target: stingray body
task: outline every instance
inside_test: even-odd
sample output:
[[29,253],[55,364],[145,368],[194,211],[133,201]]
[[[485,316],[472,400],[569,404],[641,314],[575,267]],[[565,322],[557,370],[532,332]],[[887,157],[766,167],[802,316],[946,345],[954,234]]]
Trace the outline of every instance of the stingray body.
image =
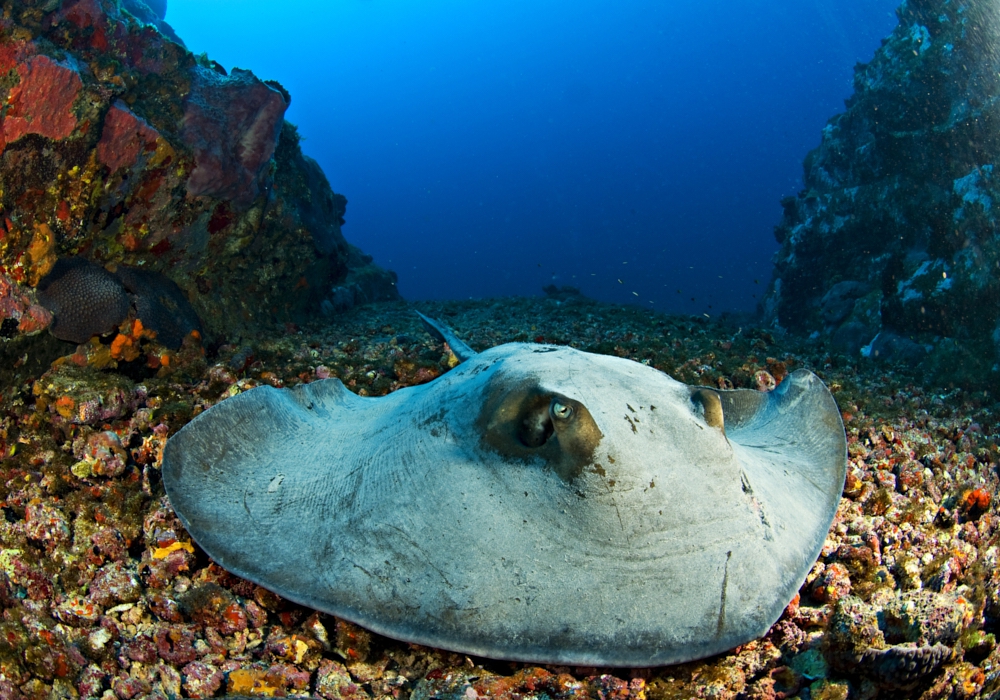
[[684,385],[643,364],[563,347],[514,343],[473,354],[455,369],[425,385],[407,388],[381,398],[359,398],[334,379],[285,390],[260,387],[225,401],[196,418],[169,441],[164,454],[163,479],[174,509],[197,542],[219,564],[296,602],[348,619],[390,637],[483,656],[525,661],[610,666],[648,666],[688,661],[721,652],[764,634],[793,596],[819,553],[840,497],[846,470],[846,445],[839,411],[822,381],[804,369],[793,373],[773,392],[717,391]]

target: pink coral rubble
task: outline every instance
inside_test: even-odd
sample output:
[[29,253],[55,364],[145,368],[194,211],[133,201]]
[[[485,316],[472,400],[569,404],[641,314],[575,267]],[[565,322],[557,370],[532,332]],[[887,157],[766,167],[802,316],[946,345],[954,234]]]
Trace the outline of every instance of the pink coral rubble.
[[0,322],[10,319],[17,322],[18,331],[27,334],[37,333],[50,325],[53,318],[52,313],[32,301],[30,296],[13,280],[0,272]]

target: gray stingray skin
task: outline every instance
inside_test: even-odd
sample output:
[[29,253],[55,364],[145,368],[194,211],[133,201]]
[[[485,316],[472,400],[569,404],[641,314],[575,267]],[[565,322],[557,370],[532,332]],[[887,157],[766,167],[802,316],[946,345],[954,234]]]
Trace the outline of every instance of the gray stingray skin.
[[634,667],[684,662],[718,653],[763,635],[795,594],[821,549],[841,495],[846,471],[846,441],[839,411],[824,384],[808,370],[795,371],[774,392],[697,390],[637,362],[554,346],[514,343],[476,354],[437,380],[378,398],[358,398],[334,378],[283,391],[263,386],[227,400],[198,416],[167,442],[162,469],[167,494],[180,519],[199,545],[221,566],[301,604],[342,617],[390,637],[476,655],[533,662]]

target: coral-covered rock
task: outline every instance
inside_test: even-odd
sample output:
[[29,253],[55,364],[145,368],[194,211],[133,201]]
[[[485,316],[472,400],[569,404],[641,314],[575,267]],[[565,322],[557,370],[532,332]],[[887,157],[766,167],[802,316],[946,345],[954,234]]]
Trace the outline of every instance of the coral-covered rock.
[[870,605],[850,595],[838,602],[825,642],[826,658],[834,669],[841,671],[849,670],[869,677],[879,686],[892,689],[909,688],[936,669],[954,654],[951,646],[972,622],[972,607],[964,597],[924,591],[897,594],[881,605]]
[[81,697],[101,697],[107,680],[107,674],[97,666],[92,664],[81,672],[79,679],[78,677],[76,688]]
[[111,106],[105,118],[102,134],[96,148],[98,161],[107,166],[112,173],[123,167],[132,167],[142,152],[155,150],[159,134],[144,121],[138,117],[121,101],[117,101]]
[[70,534],[67,518],[62,511],[54,507],[39,503],[40,504],[29,504],[26,509],[24,525],[23,524],[24,533],[28,538],[43,544],[46,548],[51,549],[69,540]]
[[126,565],[120,562],[112,562],[99,569],[89,587],[89,600],[97,605],[110,606],[120,603],[130,603],[138,600],[142,592],[142,588],[136,574]]
[[19,81],[9,92],[7,99],[8,109],[3,118],[0,147],[12,143],[29,134],[36,134],[55,140],[62,140],[71,135],[77,125],[77,120],[72,108],[82,86],[81,78],[74,68],[57,62],[45,55],[34,55],[15,66]]
[[228,200],[241,209],[250,204],[268,182],[262,172],[274,153],[287,104],[281,92],[258,80],[250,71],[234,69],[230,76],[221,75],[214,70],[196,65],[193,70],[191,91],[186,100],[181,132],[182,141],[194,152],[195,165],[186,183],[187,192],[191,197],[207,196]]
[[[126,469],[127,456],[116,433],[112,431],[103,431],[91,434],[87,440],[80,456],[85,466],[84,471],[86,476],[120,476]],[[75,474],[80,475],[80,471],[76,465],[72,469]]]
[[320,307],[325,315],[333,315],[358,305],[381,301],[390,301],[399,297],[396,287],[397,276],[394,272],[384,270],[373,264],[372,257],[364,254],[354,246],[349,246],[349,268],[347,276],[342,283],[334,286]]
[[188,698],[203,698],[212,697],[221,686],[223,681],[223,674],[217,667],[194,660],[183,668],[183,686]]
[[[996,274],[1000,251],[996,203],[1000,194],[1000,178],[994,172],[1000,135],[1000,118],[996,98],[1000,91],[1000,53],[982,48],[995,45],[1000,19],[991,0],[923,0],[901,4],[898,25],[868,64],[858,66],[846,112],[833,117],[823,130],[821,143],[805,160],[805,190],[783,200],[784,214],[774,233],[781,246],[763,311],[771,322],[796,331],[821,332],[841,351],[914,364],[922,362],[949,380],[982,381],[1000,351],[1000,277]],[[958,340],[958,349],[942,344],[940,337]],[[935,344],[926,358],[923,343]]]
[[167,9],[167,0],[122,0],[122,8],[144,23],[153,25],[164,35],[180,45],[184,45],[182,41],[176,34],[170,25],[164,21]]
[[52,313],[40,305],[33,302],[31,296],[13,280],[5,275],[0,274],[0,328],[0,338],[9,338],[18,333],[31,334],[36,333],[50,325],[52,321]]
[[338,662],[325,658],[320,664],[317,674],[316,687],[316,693],[327,700],[367,700],[370,696],[364,689],[353,680],[344,666]]
[[217,584],[209,582],[196,585],[184,593],[179,602],[181,609],[196,622],[222,630],[226,634],[246,629],[247,625],[246,613],[231,593]]
[[[333,193],[317,164],[302,155],[294,128],[282,119],[290,98],[283,88],[238,68],[228,74],[214,62],[191,54],[162,20],[165,3],[136,0],[15,0],[5,5],[0,27],[0,133],[0,333],[0,343],[44,329],[50,321],[33,290],[61,259],[82,258],[106,269],[141,269],[144,273],[164,275],[177,285],[172,301],[194,309],[176,329],[156,328],[161,342],[176,348],[196,317],[211,336],[242,335],[277,321],[299,323],[317,314],[322,301],[347,280],[352,262],[341,232],[346,198]],[[60,336],[83,343],[90,328]],[[52,331],[67,327],[67,314],[57,315]],[[106,320],[120,315],[118,307],[96,316]],[[378,297],[399,298],[391,284]],[[112,330],[113,324],[102,322],[95,334]],[[59,302],[65,309],[74,306],[70,297]]]
[[47,408],[56,419],[74,424],[98,425],[110,420],[122,417],[144,404],[146,395],[144,387],[136,385],[124,376],[105,373],[65,363],[56,366],[40,378],[32,387],[36,398],[36,406],[41,409]]

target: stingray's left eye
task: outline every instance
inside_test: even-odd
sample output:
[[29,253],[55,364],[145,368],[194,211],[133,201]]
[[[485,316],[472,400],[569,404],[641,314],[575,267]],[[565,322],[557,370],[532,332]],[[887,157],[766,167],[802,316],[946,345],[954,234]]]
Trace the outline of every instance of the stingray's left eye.
[[550,406],[550,411],[553,419],[558,420],[567,420],[572,416],[573,410],[571,406],[562,403],[557,400],[553,400]]

